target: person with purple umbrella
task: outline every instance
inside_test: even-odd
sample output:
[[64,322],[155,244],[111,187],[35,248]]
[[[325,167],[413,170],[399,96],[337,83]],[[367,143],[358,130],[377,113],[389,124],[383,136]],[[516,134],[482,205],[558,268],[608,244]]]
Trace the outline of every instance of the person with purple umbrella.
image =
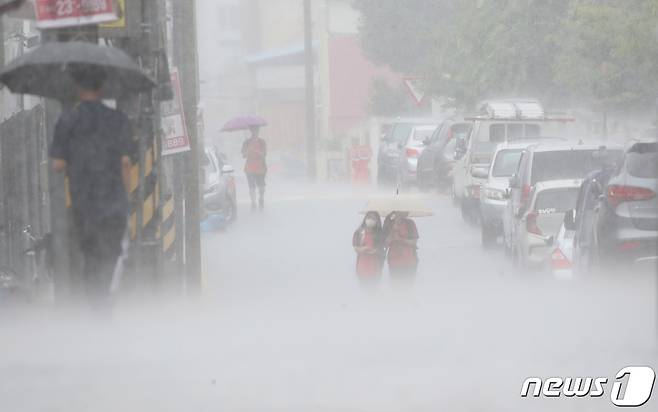
[[[249,128],[251,135],[248,139],[244,141],[242,148],[242,154],[245,159],[245,172],[247,176],[251,203],[252,212],[258,207],[262,211],[264,207],[265,179],[267,171],[266,159],[267,151],[267,146],[265,140],[259,137],[260,126],[252,126]],[[259,194],[257,200],[256,194],[257,189]]]

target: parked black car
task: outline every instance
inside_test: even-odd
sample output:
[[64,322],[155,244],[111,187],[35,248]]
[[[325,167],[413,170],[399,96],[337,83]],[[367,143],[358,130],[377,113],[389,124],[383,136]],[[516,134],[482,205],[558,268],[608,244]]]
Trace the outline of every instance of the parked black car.
[[581,275],[605,267],[611,268],[617,263],[635,263],[637,267],[646,266],[654,271],[658,260],[658,147],[658,140],[642,140],[631,143],[626,150],[621,164],[616,167],[612,166],[589,175],[581,187],[578,203],[573,218],[573,222],[565,222],[565,226],[572,225],[575,231],[574,244],[574,261],[575,271]]
[[396,121],[382,138],[380,142],[377,161],[378,168],[377,173],[377,180],[379,185],[388,184],[394,184],[398,182],[400,173],[400,166],[404,156],[405,147],[413,133],[416,127],[436,125],[439,122],[429,119],[410,119]]
[[446,189],[450,187],[452,183],[452,170],[458,150],[458,142],[463,141],[470,133],[474,123],[449,119],[443,122],[430,138],[425,141],[425,149],[421,154],[418,160],[417,172],[418,186],[423,190],[427,190],[431,188]]

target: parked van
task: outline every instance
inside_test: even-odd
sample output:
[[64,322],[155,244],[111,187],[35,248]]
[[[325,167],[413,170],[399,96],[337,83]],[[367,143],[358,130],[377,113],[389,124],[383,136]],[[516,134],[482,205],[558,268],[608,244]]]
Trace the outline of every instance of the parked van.
[[469,137],[461,141],[461,147],[457,148],[456,153],[457,157],[453,172],[453,184],[452,193],[455,201],[461,205],[462,215],[466,221],[475,221],[479,218],[480,188],[487,177],[491,160],[497,144],[509,141],[514,141],[545,136],[560,136],[566,134],[566,123],[571,122],[573,118],[548,116],[539,101],[531,99],[519,99],[515,100],[500,100],[486,101],[479,106],[479,114],[474,117],[466,118],[467,121],[473,121],[473,128]]

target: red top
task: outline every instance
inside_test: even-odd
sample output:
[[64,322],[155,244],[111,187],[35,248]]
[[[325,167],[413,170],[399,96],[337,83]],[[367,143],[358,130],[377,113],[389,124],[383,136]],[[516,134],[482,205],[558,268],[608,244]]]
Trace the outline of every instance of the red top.
[[[381,274],[381,264],[380,255],[376,253],[361,253],[357,255],[357,260],[356,271],[358,275],[365,276],[373,276]],[[356,232],[353,241],[353,245],[357,247],[364,247],[373,249],[377,249],[378,246],[374,234],[371,230],[363,229]]]
[[401,222],[395,222],[391,227],[389,238],[388,260],[389,266],[398,267],[413,265],[417,263],[416,246],[405,244],[402,240],[414,240],[419,238],[418,232],[414,221],[409,219],[405,219]]
[[242,149],[242,156],[246,159],[245,168],[245,173],[252,174],[264,175],[267,170],[265,159],[267,152],[266,142],[261,138],[252,138],[247,139],[243,144]]

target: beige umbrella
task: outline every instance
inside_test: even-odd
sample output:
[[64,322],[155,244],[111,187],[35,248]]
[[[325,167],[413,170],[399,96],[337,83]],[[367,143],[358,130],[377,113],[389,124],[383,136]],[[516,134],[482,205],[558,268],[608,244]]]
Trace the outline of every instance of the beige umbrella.
[[432,216],[433,214],[432,210],[425,205],[420,198],[407,195],[396,195],[394,196],[369,200],[366,206],[366,209],[359,213],[364,214],[370,211],[376,211],[383,217],[394,211],[407,212],[409,213],[409,217],[423,217]]

